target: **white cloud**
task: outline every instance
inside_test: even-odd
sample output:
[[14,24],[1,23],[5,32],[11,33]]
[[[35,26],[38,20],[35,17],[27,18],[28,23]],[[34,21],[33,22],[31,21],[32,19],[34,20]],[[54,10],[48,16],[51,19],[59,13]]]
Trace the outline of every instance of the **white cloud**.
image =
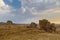
[[32,3],[36,3],[43,2],[43,0],[27,0]]
[[26,9],[27,8],[21,7],[22,11],[22,13],[25,13]]
[[23,8],[24,7],[28,7],[29,8],[34,7],[38,8],[42,7],[43,9],[43,6],[47,8],[56,7],[58,5],[60,5],[60,1],[58,0],[21,0]]
[[0,7],[5,6],[5,2],[4,4],[3,0],[0,0]]
[[[29,14],[28,16],[30,17],[31,15],[35,17],[29,18],[26,19],[26,21],[24,20],[23,22],[27,23],[26,22],[37,22],[37,24],[39,19],[47,19],[51,21],[59,19],[60,20],[59,17],[60,17],[60,1],[59,0],[20,0],[22,2],[22,7],[21,8],[17,10],[16,15],[17,13],[28,13]],[[11,7],[5,4],[3,1],[3,0],[0,0],[0,14],[7,14],[15,10],[16,11],[16,10]],[[12,17],[15,17],[15,15],[13,14],[11,15]],[[9,0],[11,3],[13,0]],[[23,15],[23,16],[26,16],[26,15]],[[9,16],[10,16],[10,13]],[[31,13],[29,14],[29,13]],[[30,15],[30,14],[32,14]],[[58,7],[59,7],[59,8]],[[6,15],[5,15],[6,16]],[[4,17],[4,16],[3,16]],[[8,18],[9,19],[9,18]]]
[[22,11],[26,12],[24,11],[28,12],[26,11],[27,9],[30,13],[31,14],[35,16],[31,18],[29,18],[24,22],[38,22],[39,19],[47,19],[51,21],[52,22],[58,19],[59,21],[60,19],[59,20],[60,14],[60,1],[58,0],[21,0],[22,2],[22,7],[25,9]]
[[23,12],[27,11],[26,10],[26,9],[28,10],[33,14],[34,11],[35,16],[37,11],[39,12],[40,10],[40,12],[46,10],[51,9],[49,8],[54,8],[59,7],[60,3],[60,1],[58,0],[21,0],[22,4],[23,9],[22,7]]
[[55,7],[57,8],[53,8],[42,11],[36,11],[38,10],[32,11],[33,16],[34,15],[38,15],[43,14],[41,15],[45,14],[43,15],[47,14],[51,14],[60,13],[60,7]]
[[59,20],[60,16],[60,8],[53,8],[55,9],[50,9],[40,12],[38,12],[37,10],[36,15],[34,13],[36,12],[33,12],[33,13],[35,16],[36,17],[28,18],[25,22],[25,23],[28,22],[29,23],[34,22],[39,23],[37,22],[41,19],[47,19],[52,22],[54,23],[58,23],[56,24],[60,23],[60,22],[58,22],[60,19]]
[[14,1],[12,0],[8,0],[12,3]]
[[56,1],[56,5],[60,7],[60,1]]
[[9,13],[14,10],[11,6],[9,6],[2,1],[4,0],[0,0],[0,14],[5,14]]

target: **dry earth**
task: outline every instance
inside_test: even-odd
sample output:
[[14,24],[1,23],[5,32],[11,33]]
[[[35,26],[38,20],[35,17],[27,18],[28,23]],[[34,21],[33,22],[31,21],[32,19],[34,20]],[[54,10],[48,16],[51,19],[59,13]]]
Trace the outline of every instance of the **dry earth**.
[[5,28],[0,28],[0,40],[60,40],[60,34],[58,33],[59,34],[55,33],[48,33],[40,30],[36,28],[23,28],[17,27],[7,28],[3,27]]

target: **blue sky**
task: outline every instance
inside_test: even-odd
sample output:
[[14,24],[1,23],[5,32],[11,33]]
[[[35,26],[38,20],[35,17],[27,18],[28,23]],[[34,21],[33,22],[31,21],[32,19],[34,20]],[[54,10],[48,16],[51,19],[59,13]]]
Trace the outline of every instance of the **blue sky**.
[[11,2],[8,0],[3,0],[4,2],[4,3],[17,9],[21,7],[21,2],[18,0],[14,0]]
[[7,22],[5,21],[10,20],[14,22],[15,23],[29,23],[34,22],[38,23],[38,20],[43,19],[47,19],[52,22],[58,24],[60,23],[60,0],[0,0],[0,22]]

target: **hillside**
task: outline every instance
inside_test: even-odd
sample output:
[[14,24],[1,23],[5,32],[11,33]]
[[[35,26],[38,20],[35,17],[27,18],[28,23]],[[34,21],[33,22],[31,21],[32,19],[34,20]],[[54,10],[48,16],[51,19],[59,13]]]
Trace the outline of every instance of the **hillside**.
[[54,33],[48,33],[40,30],[36,28],[25,28],[16,27],[12,28],[3,28],[1,29],[0,27],[0,40],[60,40],[60,34]]

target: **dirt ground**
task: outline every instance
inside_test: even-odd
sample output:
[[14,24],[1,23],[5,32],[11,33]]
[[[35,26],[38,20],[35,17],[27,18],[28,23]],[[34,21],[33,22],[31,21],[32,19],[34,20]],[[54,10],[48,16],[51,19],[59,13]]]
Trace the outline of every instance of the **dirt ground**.
[[59,33],[50,33],[42,31],[36,28],[27,28],[15,27],[10,28],[8,27],[9,28],[4,27],[2,28],[0,28],[0,40],[60,40],[60,35],[59,31],[60,33],[60,28],[57,28],[57,32]]

